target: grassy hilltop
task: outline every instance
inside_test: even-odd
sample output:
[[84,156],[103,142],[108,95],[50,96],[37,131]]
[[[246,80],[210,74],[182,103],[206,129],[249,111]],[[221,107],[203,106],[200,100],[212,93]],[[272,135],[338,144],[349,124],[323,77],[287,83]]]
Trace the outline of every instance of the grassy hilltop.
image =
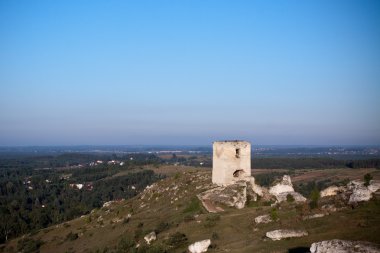
[[[1,248],[3,252],[66,252],[185,252],[188,245],[196,241],[207,239],[211,239],[212,244],[208,252],[302,252],[309,247],[313,242],[332,239],[362,240],[380,243],[380,200],[375,198],[354,208],[348,208],[317,219],[303,220],[302,217],[317,210],[310,210],[307,204],[298,204],[287,202],[275,207],[261,201],[248,203],[246,208],[239,210],[227,207],[225,212],[217,214],[211,214],[206,212],[197,198],[197,194],[211,187],[211,172],[193,170],[184,172],[178,172],[167,178],[159,181],[132,199],[112,203],[108,206],[93,210],[90,214],[81,217],[13,240]],[[272,241],[265,238],[265,232],[279,228],[294,229],[306,229],[310,234],[305,237],[276,241]],[[268,224],[254,224],[254,218],[263,214],[270,214],[279,220]],[[157,232],[157,240],[147,246],[143,237],[153,231]]]

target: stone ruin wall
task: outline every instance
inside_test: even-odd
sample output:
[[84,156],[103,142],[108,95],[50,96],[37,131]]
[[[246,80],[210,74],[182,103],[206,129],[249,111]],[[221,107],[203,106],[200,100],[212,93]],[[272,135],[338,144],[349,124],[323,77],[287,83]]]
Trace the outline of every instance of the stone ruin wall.
[[218,141],[213,143],[213,161],[212,182],[219,185],[227,185],[232,184],[237,181],[251,176],[251,146],[249,142],[243,141]]

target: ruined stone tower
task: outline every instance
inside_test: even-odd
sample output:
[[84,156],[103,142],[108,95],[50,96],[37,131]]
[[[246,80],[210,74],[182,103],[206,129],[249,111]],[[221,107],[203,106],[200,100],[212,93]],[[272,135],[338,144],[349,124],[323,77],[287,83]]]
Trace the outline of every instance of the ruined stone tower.
[[249,142],[245,141],[218,141],[213,143],[213,161],[212,182],[219,185],[228,185],[233,183],[237,181],[251,176],[251,146]]

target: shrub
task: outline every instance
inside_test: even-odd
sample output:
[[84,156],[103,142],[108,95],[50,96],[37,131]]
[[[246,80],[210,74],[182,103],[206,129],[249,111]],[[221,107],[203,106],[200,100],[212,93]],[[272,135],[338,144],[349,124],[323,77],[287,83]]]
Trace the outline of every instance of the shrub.
[[204,227],[209,228],[215,226],[218,220],[219,222],[220,218],[220,215],[216,214],[212,214],[207,216],[205,221],[204,223]]
[[189,214],[184,216],[184,220],[185,222],[189,222],[195,220],[194,216]]
[[30,238],[26,238],[18,241],[17,248],[18,251],[23,253],[27,253],[38,252],[40,247],[43,243],[41,240],[35,240]]
[[156,233],[158,234],[170,228],[170,224],[166,222],[162,222],[158,224],[155,230]]
[[272,210],[271,208],[270,216],[273,221],[279,220],[278,219],[278,214],[276,209],[274,207]]
[[219,235],[215,232],[213,232],[211,236],[212,239],[215,240],[219,239]]
[[310,196],[310,200],[311,200],[309,204],[311,209],[313,209],[317,207],[318,207],[318,201],[320,197],[320,195],[319,190],[315,187],[311,193]]
[[364,175],[364,183],[365,181],[364,185],[366,186],[369,186],[370,184],[370,182],[373,178],[371,174],[368,173]]
[[146,245],[143,245],[136,250],[138,251],[127,251],[129,252],[146,253],[166,253],[167,251],[164,246],[160,245],[154,245],[150,246]]
[[181,175],[179,172],[177,172],[174,177],[175,180],[179,179]]
[[186,208],[184,209],[183,213],[200,213],[202,210],[202,208],[199,200],[197,199],[199,198],[193,197]]
[[166,243],[169,247],[170,246],[174,248],[177,248],[181,246],[187,242],[188,240],[185,234],[184,234],[180,232],[176,232],[176,233],[170,235],[168,239],[167,238]]
[[66,235],[66,240],[68,240],[72,241],[78,239],[78,235],[79,234],[75,233],[70,232],[70,233]]
[[135,247],[135,243],[132,239],[128,237],[123,237],[119,242],[117,246],[117,252],[129,252],[130,249],[134,249]]
[[291,203],[295,201],[294,197],[290,194],[287,194],[286,198],[287,200],[287,202]]

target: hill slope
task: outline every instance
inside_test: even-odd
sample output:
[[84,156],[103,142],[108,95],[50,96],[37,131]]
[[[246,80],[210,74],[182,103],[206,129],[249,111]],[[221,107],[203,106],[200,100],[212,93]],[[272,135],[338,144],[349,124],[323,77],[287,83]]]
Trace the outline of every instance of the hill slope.
[[[353,209],[345,209],[321,218],[306,220],[301,219],[308,211],[305,204],[283,203],[277,207],[272,207],[262,202],[251,202],[243,209],[225,208],[225,212],[218,214],[208,214],[201,205],[196,195],[212,187],[210,172],[195,171],[179,173],[172,177],[161,180],[146,189],[136,197],[125,201],[113,202],[100,209],[93,210],[90,214],[63,224],[47,228],[35,233],[13,240],[2,247],[3,252],[33,252],[37,249],[42,252],[185,252],[189,244],[200,240],[211,239],[212,245],[208,252],[302,252],[309,247],[313,242],[332,239],[361,240],[380,243],[380,200],[374,199]],[[310,234],[304,237],[277,241],[272,241],[264,237],[266,232],[280,228],[285,229],[305,229]],[[278,221],[266,224],[254,224],[254,218],[263,214],[270,214],[274,217],[278,217]],[[142,237],[153,231],[157,232],[157,239],[148,246]]]

